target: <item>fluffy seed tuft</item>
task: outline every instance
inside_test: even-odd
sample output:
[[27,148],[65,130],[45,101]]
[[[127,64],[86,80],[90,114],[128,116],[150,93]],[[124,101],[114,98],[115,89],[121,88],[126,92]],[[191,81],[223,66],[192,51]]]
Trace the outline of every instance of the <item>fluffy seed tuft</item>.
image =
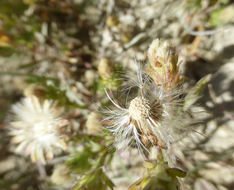
[[140,61],[136,62],[137,69],[136,77],[128,77],[129,84],[126,84],[127,88],[120,90],[127,93],[123,95],[126,97],[125,104],[122,106],[110,96],[106,90],[106,95],[116,108],[114,109],[109,109],[105,112],[107,116],[105,119],[108,126],[106,126],[113,134],[115,138],[115,145],[117,149],[125,149],[131,147],[137,147],[140,152],[144,155],[148,152],[150,147],[155,146],[159,148],[167,149],[168,153],[170,152],[172,143],[179,140],[184,133],[188,131],[188,124],[187,122],[188,114],[183,111],[183,100],[181,95],[182,91],[179,83],[183,81],[179,71],[178,57],[168,43],[156,39],[151,44],[148,51],[148,58],[149,64],[145,64]]
[[148,101],[144,98],[141,97],[137,97],[133,99],[130,103],[130,105],[128,109],[130,117],[133,118],[133,119],[138,121],[139,120],[148,118],[150,114],[150,108],[149,101]]

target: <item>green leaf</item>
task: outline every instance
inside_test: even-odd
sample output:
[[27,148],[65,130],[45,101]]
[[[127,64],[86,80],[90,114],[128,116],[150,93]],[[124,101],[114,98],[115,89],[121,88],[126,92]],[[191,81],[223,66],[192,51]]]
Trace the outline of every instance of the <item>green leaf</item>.
[[224,4],[228,4],[229,2],[229,0],[220,0],[220,3]]
[[89,170],[92,166],[90,162],[90,158],[92,158],[94,153],[91,151],[90,147],[86,147],[82,152],[80,152],[75,156],[66,162],[67,165],[70,166],[71,169],[76,173],[81,174]]
[[145,161],[144,163],[144,167],[148,169],[152,169],[156,167],[155,163],[153,163],[149,161]]
[[191,89],[187,95],[186,95],[183,109],[185,110],[183,111],[187,111],[201,96],[207,84],[210,80],[211,78],[211,74],[207,75],[198,81],[195,86]]
[[223,25],[227,23],[232,21],[234,18],[234,5],[229,5],[231,6],[228,6],[224,8],[219,8],[219,9],[212,12],[210,18],[209,23],[210,21],[210,23],[213,27],[217,27],[221,25]]
[[10,47],[6,47],[0,46],[0,56],[7,57],[9,57],[18,52],[17,51],[15,48]]
[[102,168],[99,168],[99,169],[95,171],[91,171],[86,175],[83,176],[78,182],[74,190],[92,190],[96,189],[101,190],[107,190],[111,189],[113,190],[114,186],[113,182],[109,179],[103,171]]
[[144,177],[146,178],[141,178],[135,182],[135,183],[130,186],[128,190],[143,190],[144,186],[145,188],[149,182],[150,178],[148,177]]
[[179,177],[183,178],[186,177],[186,172],[178,168],[168,168],[167,171],[168,175],[172,176],[173,177]]
[[103,172],[102,173],[101,178],[103,179],[101,179],[106,185],[106,186],[113,190],[115,185],[114,184],[107,175]]
[[0,1],[0,12],[3,14],[7,14],[9,17],[9,14],[22,14],[27,8],[28,7],[24,4],[23,4],[21,0],[9,0],[7,1]]

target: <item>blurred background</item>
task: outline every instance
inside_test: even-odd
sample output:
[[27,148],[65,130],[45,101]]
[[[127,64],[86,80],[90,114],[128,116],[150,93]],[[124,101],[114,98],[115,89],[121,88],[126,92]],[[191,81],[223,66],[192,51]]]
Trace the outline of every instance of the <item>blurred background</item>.
[[[95,111],[105,95],[101,87],[110,85],[113,90],[120,84],[114,80],[102,80],[108,72],[117,72],[111,76],[116,78],[119,71],[133,70],[133,59],[144,59],[149,45],[153,39],[158,38],[169,41],[175,46],[180,59],[182,74],[186,77],[185,84],[188,89],[207,74],[212,74],[210,82],[198,104],[206,111],[207,115],[202,121],[200,132],[205,135],[200,138],[192,138],[185,141],[185,149],[180,157],[182,166],[189,172],[189,176],[185,179],[186,188],[198,190],[234,190],[234,98],[234,3],[230,0],[0,0],[0,158],[0,190],[67,189],[61,186],[54,187],[50,179],[54,166],[54,162],[47,166],[47,179],[40,179],[38,172],[38,168],[27,159],[14,153],[7,131],[7,124],[10,120],[10,110],[12,105],[26,95],[31,94],[43,95],[47,98],[57,100],[68,107],[67,117],[71,119],[73,127],[82,129],[90,111]],[[139,160],[128,160],[118,157],[113,162],[109,171],[109,176],[115,185],[115,189],[125,189],[142,175]]]

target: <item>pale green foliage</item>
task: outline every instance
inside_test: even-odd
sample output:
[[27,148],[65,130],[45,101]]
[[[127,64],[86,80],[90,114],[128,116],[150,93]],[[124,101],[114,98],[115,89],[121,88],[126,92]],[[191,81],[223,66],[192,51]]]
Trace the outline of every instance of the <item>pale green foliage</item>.
[[146,172],[145,176],[140,179],[133,184],[129,189],[130,190],[176,190],[180,189],[180,184],[178,178],[182,178],[186,176],[186,172],[180,169],[176,168],[169,168],[168,163],[164,161],[162,154],[159,154],[158,158],[156,162],[152,162],[146,161],[144,164]]
[[211,75],[208,75],[204,77],[198,81],[195,85],[188,93],[185,98],[184,107],[183,107],[185,112],[186,111],[201,97],[204,90],[211,78]]
[[227,24],[227,23],[231,22],[234,18],[234,6],[232,5],[222,8],[219,8],[219,9],[212,12],[211,15],[210,19],[209,21],[212,26],[217,27],[221,25]]

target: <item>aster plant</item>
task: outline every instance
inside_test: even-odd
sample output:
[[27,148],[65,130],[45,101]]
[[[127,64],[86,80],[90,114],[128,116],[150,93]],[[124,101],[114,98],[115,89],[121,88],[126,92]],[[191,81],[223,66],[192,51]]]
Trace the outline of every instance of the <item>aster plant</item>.
[[[146,175],[130,187],[131,190],[138,189],[180,189],[180,184],[177,177],[185,177],[186,173],[182,169],[175,168],[176,164],[176,155],[172,149],[172,144],[181,140],[182,137],[193,131],[192,126],[193,122],[190,118],[192,113],[188,110],[196,101],[204,88],[204,85],[209,81],[210,75],[200,80],[197,85],[190,91],[186,97],[183,87],[183,83],[184,79],[180,72],[178,57],[174,49],[168,42],[157,39],[151,43],[147,52],[147,56],[148,60],[144,62],[140,61],[135,61],[135,65],[137,66],[136,77],[125,77],[128,79],[125,82],[127,87],[122,87],[126,101],[123,103],[110,95],[111,93],[106,88],[106,94],[113,106],[105,111],[106,117],[105,119],[106,127],[114,136],[114,144],[117,150],[124,150],[136,147],[143,158],[150,166],[147,170]],[[158,156],[154,157],[154,161],[149,161],[149,156],[152,148],[156,149]]]
[[[186,176],[186,172],[176,167],[176,155],[173,150],[173,144],[180,140],[182,136],[193,131],[190,125],[190,108],[196,101],[209,80],[210,76],[203,78],[186,95],[183,85],[184,79],[180,72],[178,57],[174,49],[169,43],[156,39],[151,44],[147,52],[147,61],[135,61],[136,72],[127,74],[124,78],[119,78],[120,74],[115,71],[121,71],[104,59],[99,63],[98,72],[100,76],[98,88],[105,86],[104,90],[106,95],[102,104],[113,105],[101,112],[94,106],[90,106],[90,111],[87,105],[81,106],[71,100],[69,95],[76,97],[70,88],[61,89],[59,81],[53,85],[45,77],[40,84],[43,90],[43,95],[34,92],[26,93],[26,97],[12,107],[13,117],[9,125],[10,133],[16,152],[24,156],[30,156],[32,161],[37,163],[45,169],[47,163],[60,153],[67,149],[65,160],[59,161],[59,165],[54,164],[54,171],[50,178],[52,182],[64,189],[87,190],[99,189],[98,190],[114,189],[114,184],[107,174],[106,169],[111,163],[115,151],[134,149],[138,149],[139,157],[143,158],[145,173],[142,177],[129,187],[130,190],[144,190],[149,189],[176,190],[181,188],[180,178]],[[76,120],[76,115],[82,109],[86,109],[84,116],[79,116],[83,121],[79,119],[79,127],[74,127],[72,121]],[[66,116],[71,122],[65,119],[64,109],[72,114]],[[122,93],[117,99],[112,91]],[[157,151],[157,155],[151,156],[153,149]],[[66,125],[68,130],[62,130]],[[99,93],[104,93],[102,88]]]
[[127,95],[131,94],[131,90],[134,89],[134,94],[126,101],[125,105],[122,106],[112,99],[106,89],[107,98],[112,102],[116,109],[110,109],[105,112],[108,116],[104,119],[110,122],[110,125],[106,127],[114,134],[117,148],[119,149],[129,147],[132,145],[136,145],[140,152],[147,151],[151,145],[170,150],[170,145],[177,137],[178,131],[183,129],[183,121],[181,112],[182,102],[180,96],[182,93],[181,83],[182,79],[180,76],[177,60],[178,60],[176,55],[171,53],[170,47],[166,42],[164,43],[157,39],[153,41],[148,50],[148,56],[149,64],[140,63],[136,63],[137,67],[136,79],[130,79],[129,85]]

